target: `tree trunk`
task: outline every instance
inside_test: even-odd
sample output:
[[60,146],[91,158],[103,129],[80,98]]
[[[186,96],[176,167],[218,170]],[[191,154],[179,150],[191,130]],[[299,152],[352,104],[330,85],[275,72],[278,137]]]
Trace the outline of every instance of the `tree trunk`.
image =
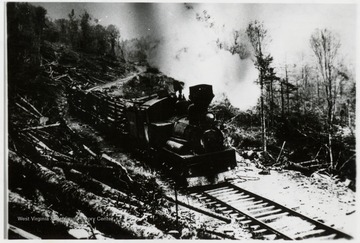
[[40,240],[41,238],[37,236],[19,228],[10,224],[8,226],[8,235],[9,233],[8,239],[25,239]]
[[274,100],[273,85],[273,80],[271,80],[270,83],[270,118],[271,120],[270,123],[272,127],[274,124]]
[[114,200],[125,202],[127,202],[133,205],[138,206],[142,206],[145,204],[144,203],[132,197],[131,197],[125,193],[111,187],[99,181],[81,173],[81,172],[71,169],[69,172],[67,177],[71,180],[77,183],[83,187],[88,190],[92,190],[93,191],[99,195],[106,197],[108,197]]
[[[333,154],[332,147],[332,143],[333,125],[333,107],[332,94],[332,90],[330,86],[329,88],[329,96],[327,100],[328,102],[328,112],[327,116],[328,116],[327,120],[328,132],[328,146],[329,158],[330,168],[333,169],[334,167]],[[330,83],[331,86],[331,81],[329,81]]]
[[332,133],[331,129],[332,131],[331,127],[330,130],[328,134],[328,144],[329,156],[330,168],[333,169],[334,169],[333,153],[332,148]]
[[288,76],[287,67],[285,70],[286,74],[285,72],[286,78],[286,86],[287,102],[287,114],[291,113],[290,112],[290,94],[289,87],[288,83],[289,84],[288,80]]
[[101,157],[103,159],[115,166],[119,167],[119,170],[120,168],[129,182],[133,182],[133,181],[129,175],[126,168],[119,162],[107,155],[108,154],[103,153]]
[[261,121],[262,139],[262,148],[265,153],[267,150],[266,133],[266,122],[265,118],[264,103],[264,90],[263,83],[261,75],[260,74],[260,79],[261,93],[261,98],[260,96],[261,103]]
[[9,162],[17,164],[23,168],[26,174],[34,176],[49,192],[55,192],[61,197],[73,202],[75,207],[77,207],[83,210],[90,215],[94,215],[98,219],[95,223],[106,223],[113,232],[123,232],[130,235],[135,238],[150,239],[172,239],[173,237],[165,234],[161,231],[152,225],[138,225],[140,218],[134,216],[115,207],[111,201],[103,197],[98,196],[79,187],[76,183],[69,181],[43,166],[39,164],[30,163],[22,159],[13,152],[9,150]]
[[72,218],[68,217],[64,217],[57,212],[47,207],[42,205],[38,205],[33,202],[29,200],[24,198],[17,193],[9,191],[9,219],[10,223],[26,228],[26,230],[38,235],[44,238],[52,238],[56,235],[60,234],[64,236],[67,235],[67,238],[78,238],[68,233],[70,229],[82,229],[84,238],[88,239],[93,236],[91,226],[87,224],[80,224]]
[[283,81],[280,83],[281,87],[281,111],[282,119],[284,119],[284,94],[283,85]]

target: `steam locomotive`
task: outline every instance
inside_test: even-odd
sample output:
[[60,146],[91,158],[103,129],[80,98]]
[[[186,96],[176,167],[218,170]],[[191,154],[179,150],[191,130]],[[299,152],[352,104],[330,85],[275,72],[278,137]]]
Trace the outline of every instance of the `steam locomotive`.
[[235,151],[225,146],[223,134],[217,126],[214,114],[207,110],[214,96],[211,85],[201,84],[190,87],[189,100],[185,99],[181,92],[177,95],[173,92],[163,92],[135,99],[126,99],[118,97],[111,97],[98,92],[88,92],[75,88],[71,89],[69,98],[71,106],[77,112],[81,112],[83,118],[88,117],[91,123],[100,124],[113,134],[125,134],[131,147],[151,155],[154,165],[165,167],[172,177],[190,182],[192,178],[211,178],[212,182],[221,179],[221,174],[236,167]]
[[134,144],[155,152],[159,161],[164,161],[164,165],[171,171],[174,177],[182,178],[201,177],[215,175],[232,169],[236,166],[235,151],[225,146],[223,134],[217,126],[214,114],[208,111],[208,107],[214,96],[211,85],[202,84],[190,87],[189,100],[169,95],[159,95],[127,109],[126,114],[129,127],[129,136]]

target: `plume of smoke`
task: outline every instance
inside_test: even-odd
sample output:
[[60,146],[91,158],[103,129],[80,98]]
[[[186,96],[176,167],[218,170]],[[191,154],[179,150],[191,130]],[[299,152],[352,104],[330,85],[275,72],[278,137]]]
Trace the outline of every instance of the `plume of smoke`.
[[184,81],[186,86],[184,92],[188,92],[188,87],[197,84],[211,84],[215,93],[215,99],[223,96],[218,94],[225,93],[233,105],[241,109],[248,109],[255,105],[260,94],[259,88],[254,82],[258,76],[258,72],[250,59],[241,60],[238,55],[233,55],[228,51],[219,48],[216,42],[219,38],[224,39],[224,35],[229,35],[223,28],[219,29],[214,27],[214,22],[210,22],[205,23],[196,19],[193,8],[181,5],[156,5],[156,10],[167,14],[162,14],[161,20],[158,21],[158,30],[154,33],[154,37],[160,39],[159,45],[150,52],[148,60],[151,65],[157,68],[167,75],[179,80]]

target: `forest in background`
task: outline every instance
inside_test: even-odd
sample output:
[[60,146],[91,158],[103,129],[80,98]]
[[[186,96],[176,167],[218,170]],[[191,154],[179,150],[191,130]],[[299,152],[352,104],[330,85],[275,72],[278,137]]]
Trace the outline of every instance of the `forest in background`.
[[[228,137],[231,145],[240,151],[248,149],[265,151],[260,159],[264,164],[273,165],[278,163],[316,161],[325,171],[355,180],[356,172],[355,129],[355,72],[344,64],[339,48],[341,41],[337,34],[325,29],[314,30],[313,35],[308,38],[309,46],[313,51],[315,59],[307,60],[299,64],[287,64],[282,67],[274,67],[272,54],[265,49],[271,35],[266,31],[266,23],[252,21],[245,30],[234,30],[231,42],[219,39],[217,43],[218,47],[242,58],[251,56],[259,73],[257,82],[261,90],[261,95],[257,106],[247,111],[241,111],[231,105],[225,94],[223,101],[213,105],[212,109],[216,112],[219,121]],[[64,65],[71,67],[79,64],[81,59],[89,60],[86,64],[82,63],[83,73],[88,69],[97,70],[97,78],[103,77],[103,73],[109,71],[106,63],[116,63],[123,67],[124,72],[105,77],[110,81],[122,75],[128,70],[134,69],[134,63],[147,63],[148,54],[159,41],[144,37],[139,39],[121,40],[121,33],[115,25],[103,26],[86,11],[80,14],[71,11],[66,19],[50,20],[44,8],[25,3],[7,3],[7,15],[8,37],[7,41],[8,59],[8,87],[9,107],[13,105],[12,100],[20,94],[31,99],[51,115],[57,116],[61,115],[56,108],[58,89],[64,89],[66,83],[50,82],[43,74],[46,65],[56,58]],[[206,23],[210,29],[213,25],[211,16],[205,11],[196,15],[197,20]],[[51,50],[56,45],[59,57],[55,57]],[[9,130],[12,129],[13,121],[9,121]]]

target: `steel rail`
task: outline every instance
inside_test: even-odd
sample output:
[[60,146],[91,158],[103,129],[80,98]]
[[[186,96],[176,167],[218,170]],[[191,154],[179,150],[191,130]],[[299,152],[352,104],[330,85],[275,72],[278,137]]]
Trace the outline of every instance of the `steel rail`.
[[[264,236],[269,236],[271,233],[276,235],[276,239],[292,240],[307,239],[319,239],[323,238],[342,239],[352,239],[353,237],[347,234],[308,217],[285,206],[247,190],[240,188],[240,187],[229,182],[225,182],[215,185],[201,186],[187,189],[190,194],[196,194],[201,201],[204,201],[206,205],[212,205],[213,208],[227,215],[235,215],[242,216],[240,221],[240,223],[244,222],[251,227],[258,228],[252,232],[254,233],[262,232]],[[276,223],[280,223],[286,220],[286,217],[297,218],[301,220],[308,229],[303,231],[299,230],[296,230],[297,225],[287,225],[280,227],[276,227]],[[261,202],[260,205],[267,205],[263,208],[255,207],[250,206],[256,202]],[[243,199],[245,195],[250,197],[249,198]],[[235,198],[238,194],[239,199]],[[249,201],[255,201],[252,203]]]

